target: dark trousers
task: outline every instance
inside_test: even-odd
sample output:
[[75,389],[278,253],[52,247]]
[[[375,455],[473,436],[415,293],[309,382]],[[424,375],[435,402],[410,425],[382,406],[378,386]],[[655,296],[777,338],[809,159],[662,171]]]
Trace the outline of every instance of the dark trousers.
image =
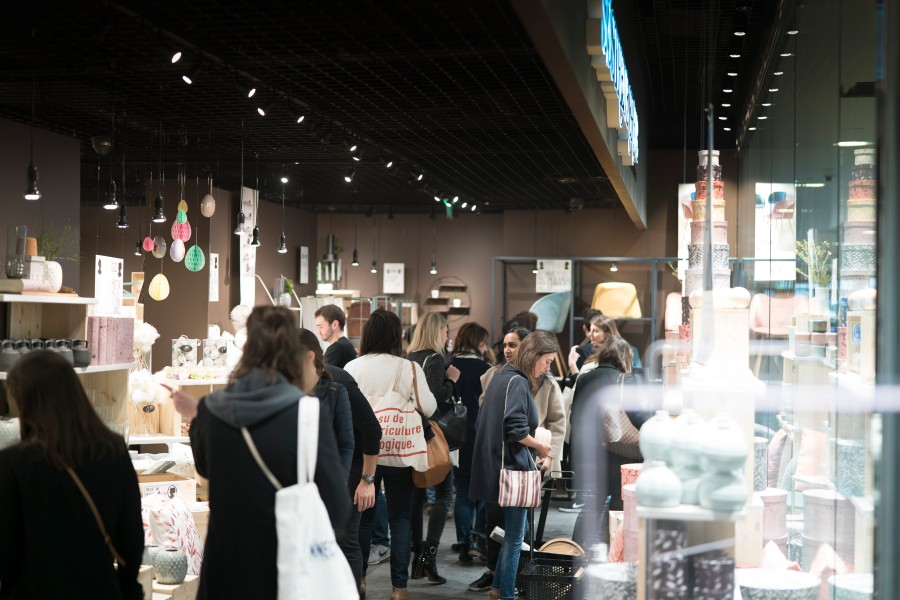
[[[416,489],[412,481],[410,467],[387,467],[379,465],[376,470],[375,477],[376,488],[384,482],[384,489],[390,535],[391,551],[390,566],[392,585],[396,588],[406,588],[410,561],[411,543],[411,531],[410,527],[413,497]],[[366,575],[376,508],[372,507],[364,512],[360,521],[359,534],[360,549],[362,553],[362,575]]]
[[488,568],[491,572],[495,572],[498,558],[500,553],[501,544],[492,539],[491,533],[497,526],[504,528],[505,519],[503,509],[497,503],[491,502],[484,502],[485,518],[486,547],[487,551],[487,564]]
[[413,502],[412,521],[411,527],[412,531],[411,538],[414,544],[421,545],[423,541],[438,546],[441,538],[453,498],[453,475],[451,470],[444,480],[434,486],[435,494],[435,502],[432,506],[428,522],[427,535],[423,540],[423,517],[426,493],[426,488],[416,488]]
[[342,531],[338,532],[337,539],[337,543],[348,562],[350,566],[358,588],[360,584],[363,566],[362,555],[360,548],[359,537],[361,514],[354,505],[350,519]]

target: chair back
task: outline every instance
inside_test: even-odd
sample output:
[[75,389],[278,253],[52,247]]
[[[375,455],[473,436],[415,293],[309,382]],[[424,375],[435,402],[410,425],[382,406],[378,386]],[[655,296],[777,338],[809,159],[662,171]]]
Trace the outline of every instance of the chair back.
[[536,327],[537,330],[553,333],[561,333],[564,329],[571,303],[571,292],[566,291],[547,294],[533,303],[529,310],[538,316]]
[[606,282],[597,284],[592,301],[592,308],[599,310],[606,316],[613,318],[640,318],[642,314],[640,304],[634,284],[623,282]]

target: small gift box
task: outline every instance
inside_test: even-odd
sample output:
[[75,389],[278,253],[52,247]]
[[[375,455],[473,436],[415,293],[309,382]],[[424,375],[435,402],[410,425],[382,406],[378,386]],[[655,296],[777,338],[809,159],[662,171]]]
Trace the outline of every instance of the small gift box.
[[198,348],[200,341],[195,338],[188,338],[184,335],[172,340],[172,367],[190,367],[197,366],[198,362]]
[[229,339],[219,338],[212,339],[204,339],[202,343],[202,364],[206,367],[225,367],[227,364],[227,356],[229,343]]

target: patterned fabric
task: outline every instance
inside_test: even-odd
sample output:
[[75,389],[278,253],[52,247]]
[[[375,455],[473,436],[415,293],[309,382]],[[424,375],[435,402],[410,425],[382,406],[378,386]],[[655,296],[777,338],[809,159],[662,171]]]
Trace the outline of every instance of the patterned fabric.
[[177,495],[171,498],[161,495],[153,495],[142,498],[142,518],[145,536],[145,545],[172,546],[179,548],[188,556],[188,575],[199,575],[203,556],[203,543],[193,517],[185,502]]

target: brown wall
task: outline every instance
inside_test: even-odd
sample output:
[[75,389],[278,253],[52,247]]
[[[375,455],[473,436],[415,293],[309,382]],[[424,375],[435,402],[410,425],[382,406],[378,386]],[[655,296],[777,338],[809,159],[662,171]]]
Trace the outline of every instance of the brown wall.
[[[27,225],[31,237],[42,227],[51,227],[59,233],[67,223],[71,226],[74,240],[72,250],[77,255],[79,238],[80,150],[79,140],[39,129],[34,129],[34,163],[39,172],[39,188],[43,197],[37,201],[27,201],[23,198],[27,182],[27,169],[30,158],[29,126],[18,123],[0,119],[0,196],[3,200],[3,218],[0,224],[0,254],[6,255],[7,225]],[[77,261],[61,260],[64,284],[80,290],[80,275]]]

